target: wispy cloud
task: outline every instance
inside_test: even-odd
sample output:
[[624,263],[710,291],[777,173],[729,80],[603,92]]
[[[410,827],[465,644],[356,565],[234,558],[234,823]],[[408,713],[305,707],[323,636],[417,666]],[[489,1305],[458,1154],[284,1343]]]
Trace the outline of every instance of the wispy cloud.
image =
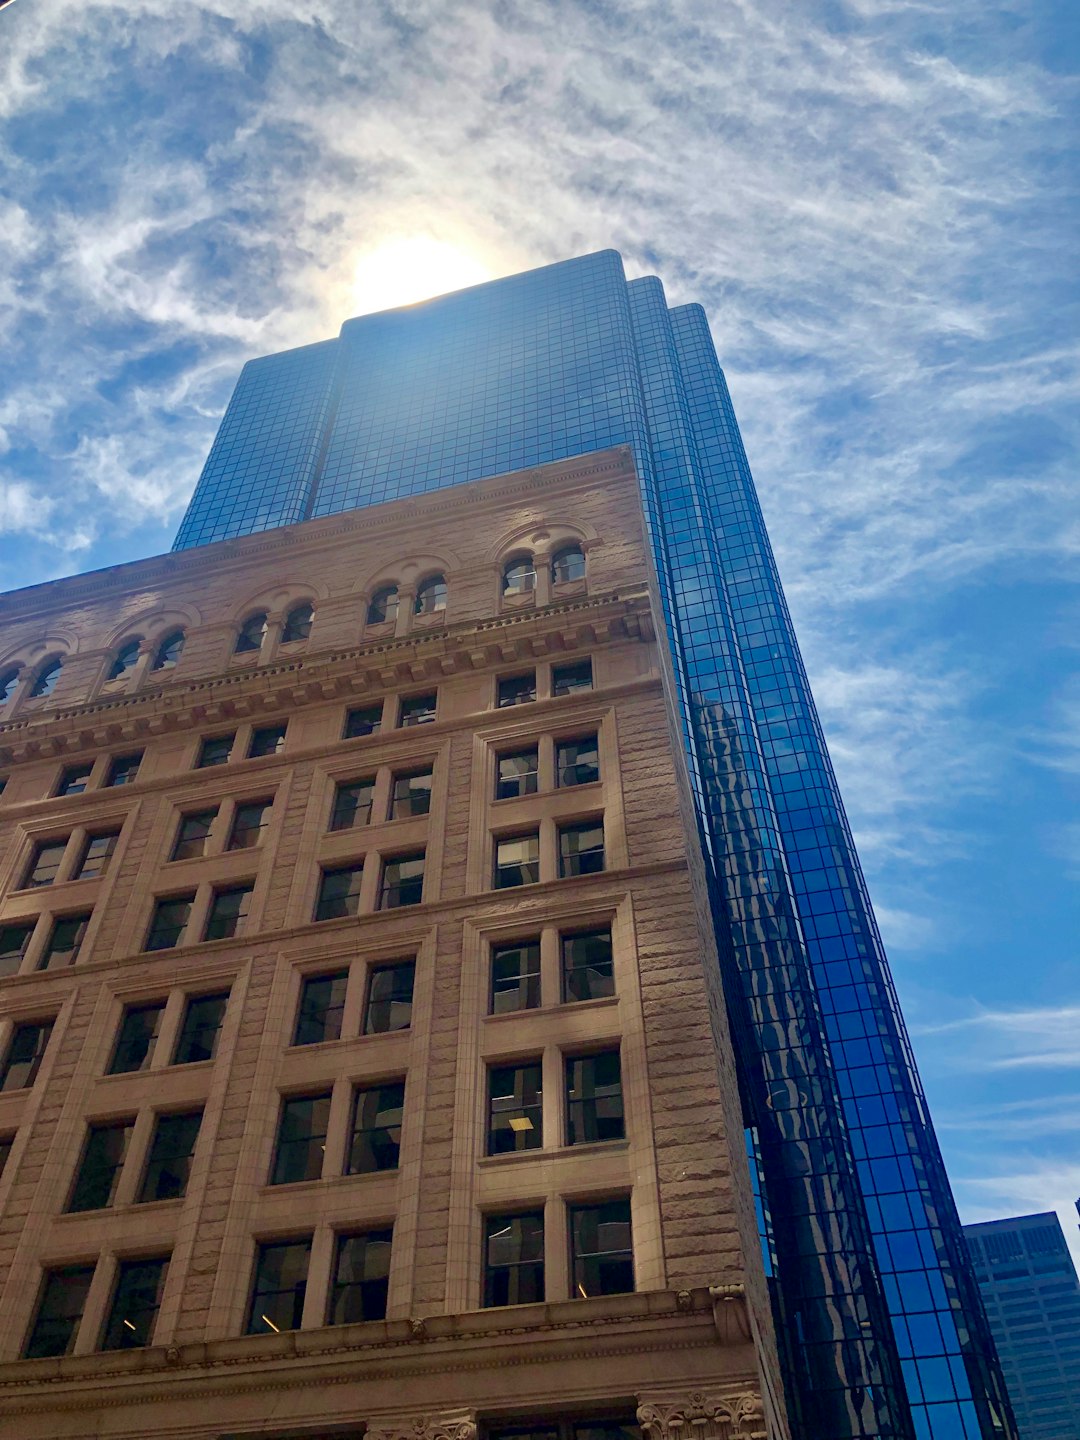
[[969,1015],[942,1022],[912,1026],[912,1034],[917,1037],[952,1036],[957,1043],[955,1060],[965,1070],[1062,1069],[1080,1069],[1080,1004],[1064,1004],[1058,1007],[1003,1009],[978,1009]]

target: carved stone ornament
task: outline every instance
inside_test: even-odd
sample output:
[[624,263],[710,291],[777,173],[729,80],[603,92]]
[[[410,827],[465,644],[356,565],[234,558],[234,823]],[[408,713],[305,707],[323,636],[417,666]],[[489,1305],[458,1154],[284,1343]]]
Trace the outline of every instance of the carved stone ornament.
[[745,1290],[742,1284],[711,1286],[709,1292],[712,1303],[714,1323],[721,1344],[743,1344],[751,1339],[751,1330],[746,1304]]
[[636,1416],[647,1440],[765,1440],[766,1433],[760,1398],[751,1392],[724,1395],[695,1391],[679,1396],[672,1395],[641,1397]]
[[477,1440],[478,1428],[474,1419],[466,1411],[450,1415],[434,1416],[418,1416],[393,1420],[377,1420],[367,1426],[364,1440]]

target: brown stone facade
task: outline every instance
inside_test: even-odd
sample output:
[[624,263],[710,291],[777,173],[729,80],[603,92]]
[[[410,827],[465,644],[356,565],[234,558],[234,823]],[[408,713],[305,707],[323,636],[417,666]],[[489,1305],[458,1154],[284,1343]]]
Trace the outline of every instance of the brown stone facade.
[[[622,448],[0,597],[0,1097],[0,1430],[7,1440],[361,1436],[392,1440],[466,1440],[526,1431],[563,1440],[642,1434],[649,1440],[787,1437],[715,954],[631,456]],[[523,560],[524,583],[503,578]]]

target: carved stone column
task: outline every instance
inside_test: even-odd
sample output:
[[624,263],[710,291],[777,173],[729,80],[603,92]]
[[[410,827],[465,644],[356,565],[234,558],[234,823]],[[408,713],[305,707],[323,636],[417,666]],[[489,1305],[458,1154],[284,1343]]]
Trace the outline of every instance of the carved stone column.
[[752,1392],[719,1393],[693,1390],[678,1392],[665,1391],[639,1396],[637,1418],[646,1440],[766,1440],[767,1435],[760,1397]]
[[401,1417],[373,1417],[366,1429],[365,1440],[477,1440],[478,1428],[472,1411],[460,1410],[435,1415],[424,1414]]

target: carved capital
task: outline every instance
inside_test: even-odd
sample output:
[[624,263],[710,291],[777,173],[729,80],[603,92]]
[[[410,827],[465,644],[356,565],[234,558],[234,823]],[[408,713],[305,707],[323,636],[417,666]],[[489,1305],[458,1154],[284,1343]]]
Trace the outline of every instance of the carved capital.
[[460,1411],[449,1414],[437,1415],[420,1415],[389,1419],[375,1419],[367,1428],[364,1440],[477,1440],[478,1428],[471,1412]]
[[760,1398],[751,1392],[724,1394],[692,1390],[688,1393],[641,1396],[636,1418],[648,1440],[755,1440],[766,1435]]

